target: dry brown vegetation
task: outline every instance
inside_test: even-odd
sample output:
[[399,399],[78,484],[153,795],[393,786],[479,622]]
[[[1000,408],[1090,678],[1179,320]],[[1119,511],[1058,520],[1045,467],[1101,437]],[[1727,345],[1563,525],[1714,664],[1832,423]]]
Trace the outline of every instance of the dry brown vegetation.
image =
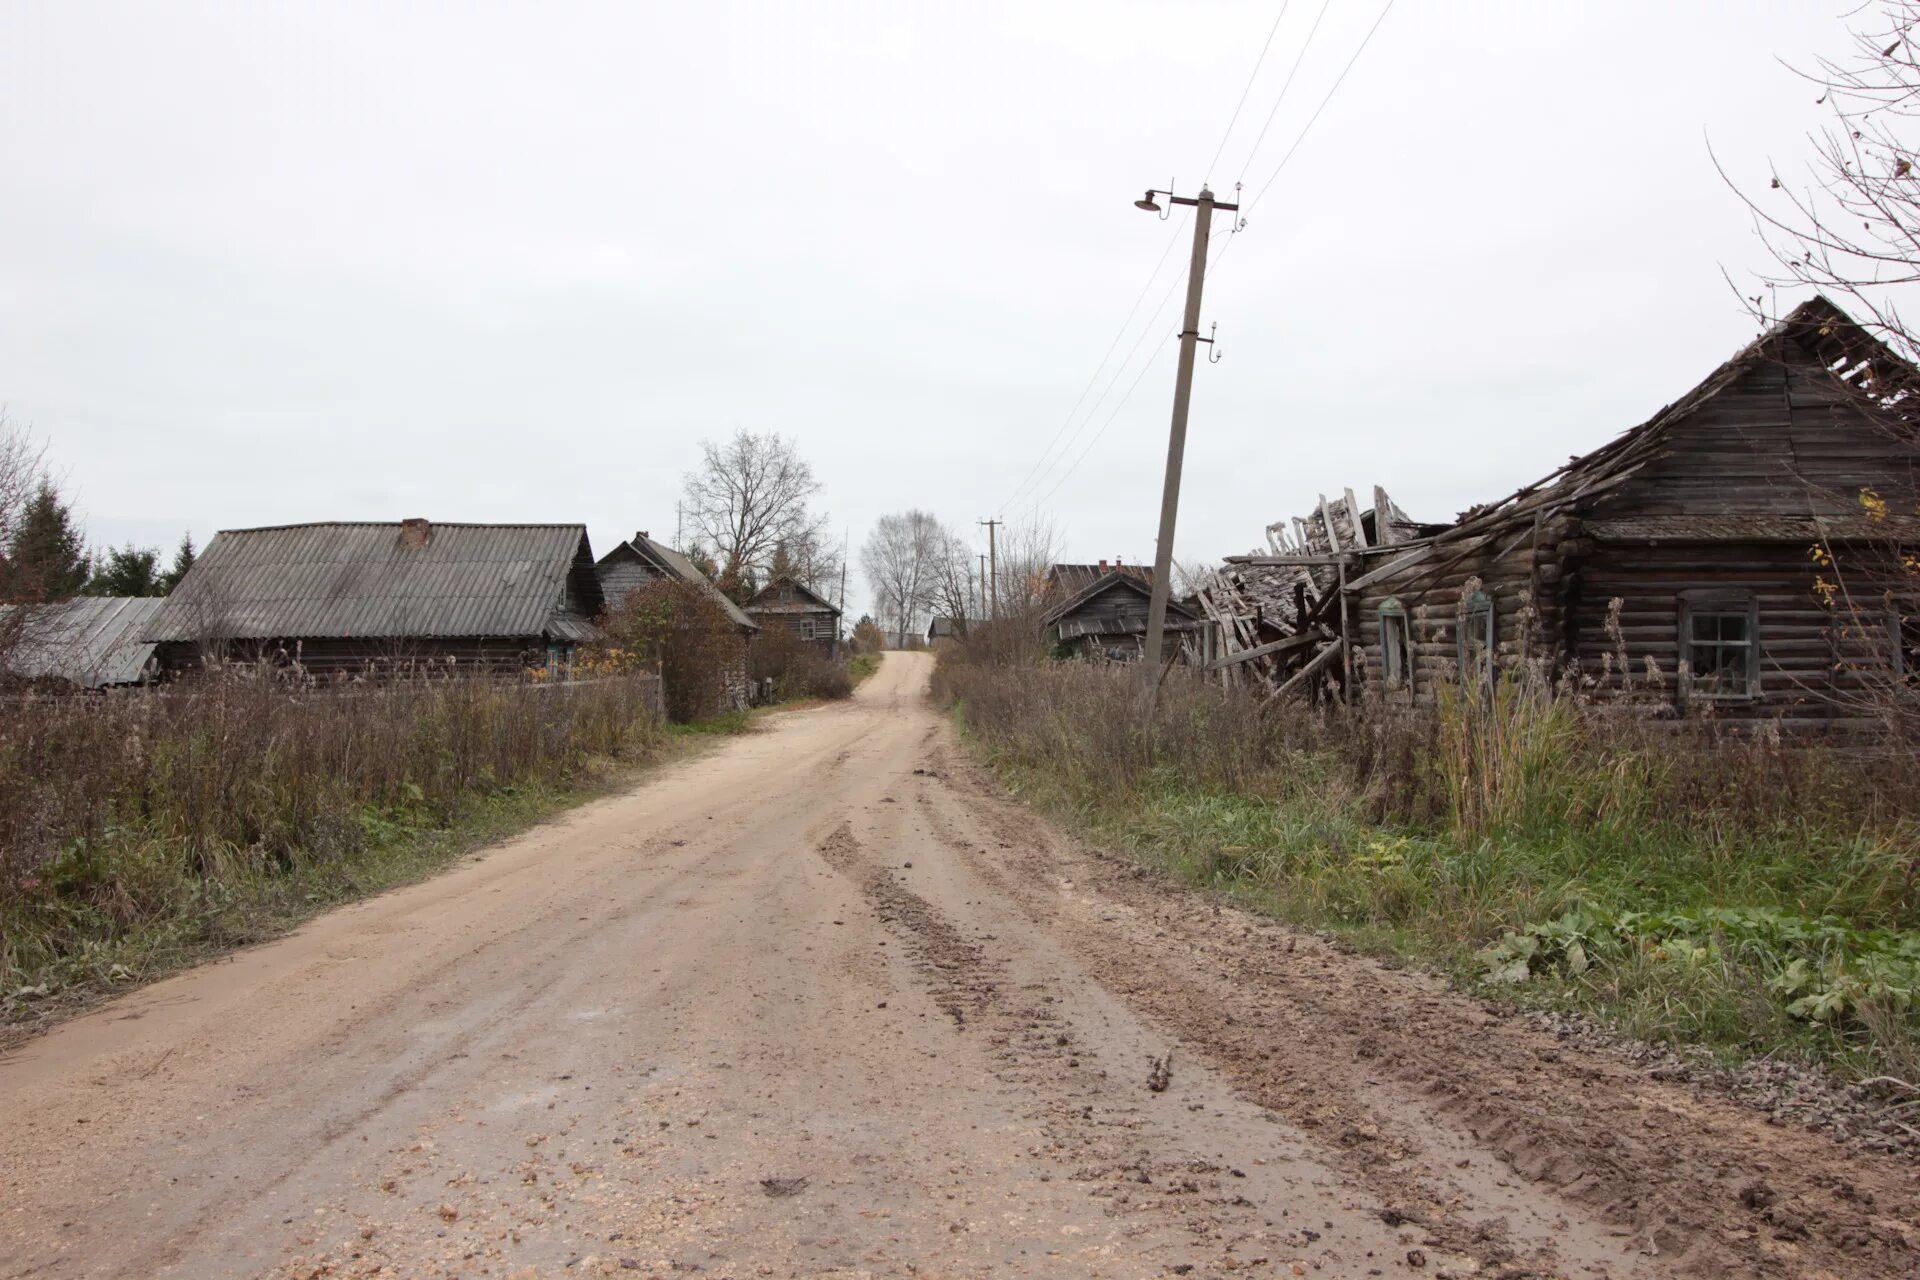
[[749,651],[749,670],[755,682],[772,681],[774,701],[785,701],[807,698],[839,699],[851,697],[853,683],[846,658],[828,657],[816,643],[805,641],[781,628],[768,628],[756,637]]
[[650,675],[550,685],[474,678],[440,678],[322,689],[290,685],[259,672],[238,671],[226,677],[106,697],[22,697],[8,700],[0,720],[0,997],[15,1017],[63,989],[145,976],[216,946],[254,936],[277,920],[422,872],[458,844],[443,837],[491,818],[536,816],[601,759],[643,759],[662,745]]
[[743,700],[747,644],[712,589],[699,584],[661,578],[633,591],[602,622],[603,640],[583,654],[581,665],[590,674],[656,673],[661,677],[666,713],[674,723],[691,723],[731,711]]
[[1263,716],[1249,700],[1176,670],[1150,703],[1136,669],[1034,662],[1033,642],[1007,636],[944,653],[935,683],[976,743],[1019,791],[1075,818],[1098,835],[1287,917],[1434,963],[1528,1001],[1571,1003],[1607,1014],[1642,1036],[1710,1044],[1734,1053],[1803,1052],[1865,1071],[1920,1071],[1920,758],[1906,742],[1811,748],[1711,724],[1659,725],[1550,695],[1542,682],[1508,677],[1491,688],[1449,690],[1434,711],[1295,707]]

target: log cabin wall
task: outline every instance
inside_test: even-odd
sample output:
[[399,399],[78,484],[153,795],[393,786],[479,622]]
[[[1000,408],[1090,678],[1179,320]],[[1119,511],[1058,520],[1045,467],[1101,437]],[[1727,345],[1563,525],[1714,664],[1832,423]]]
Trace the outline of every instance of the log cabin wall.
[[[1822,300],[1730,361],[1675,406],[1559,475],[1435,538],[1427,560],[1357,591],[1354,639],[1367,686],[1389,698],[1430,704],[1441,681],[1458,678],[1460,597],[1476,577],[1494,608],[1497,665],[1506,670],[1531,659],[1555,677],[1576,679],[1594,696],[1628,699],[1660,715],[1707,712],[1728,719],[1772,719],[1787,727],[1842,726],[1871,716],[1874,694],[1900,662],[1896,597],[1915,595],[1915,578],[1897,570],[1903,537],[1911,549],[1920,499],[1920,451],[1881,405],[1885,387],[1866,395],[1837,375],[1867,367],[1829,358],[1836,333],[1847,329],[1849,351],[1881,350]],[[1413,689],[1385,687],[1383,613],[1390,599],[1406,611]],[[1866,489],[1884,499],[1894,518],[1871,519],[1861,500]],[[1822,578],[1846,586],[1836,602],[1818,587]]]

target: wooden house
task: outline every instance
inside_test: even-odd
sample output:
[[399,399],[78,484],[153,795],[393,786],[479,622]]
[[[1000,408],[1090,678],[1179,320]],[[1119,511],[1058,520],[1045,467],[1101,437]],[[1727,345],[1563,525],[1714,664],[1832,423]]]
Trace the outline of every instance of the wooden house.
[[979,625],[979,620],[939,615],[931,617],[925,638],[930,647],[943,643],[953,643],[964,642],[971,627]]
[[747,601],[744,612],[762,628],[763,634],[779,631],[817,647],[828,657],[838,656],[841,611],[825,598],[794,579],[782,576],[774,579]]
[[597,637],[593,622],[605,605],[584,526],[441,524],[415,519],[394,523],[325,523],[224,531],[217,534],[144,630],[164,671],[176,671],[212,661],[263,661],[317,675],[381,671],[474,670],[515,674],[531,668],[563,669],[577,645]]
[[751,699],[751,683],[748,671],[747,646],[761,628],[681,552],[651,538],[646,531],[640,531],[601,557],[595,567],[609,615],[623,611],[631,594],[651,582],[667,579],[692,584],[707,592],[727,618],[737,643],[725,677],[729,696],[737,707],[746,707]]
[[759,631],[758,625],[682,553],[650,538],[644,530],[620,544],[598,560],[596,570],[608,612],[619,612],[630,593],[651,581],[671,579],[697,585],[710,593],[742,638],[748,638]]
[[1356,518],[1344,539],[1283,555],[1230,558],[1237,573],[1316,572],[1326,587],[1289,626],[1296,646],[1267,676],[1275,688],[1305,676],[1309,663],[1349,689],[1362,685],[1390,700],[1430,703],[1445,682],[1526,666],[1601,699],[1626,699],[1660,715],[1699,712],[1806,728],[1858,719],[1877,684],[1913,662],[1915,574],[1899,566],[1920,538],[1920,450],[1909,408],[1917,373],[1823,297],[1803,304],[1653,418],[1535,483],[1442,527],[1376,522],[1373,538]]
[[[1052,603],[1042,617],[1050,640],[1059,655],[1131,662],[1143,656],[1151,594],[1151,571],[1114,569],[1086,578],[1078,589]],[[1196,660],[1203,659],[1207,633],[1194,609],[1178,601],[1168,600],[1166,622],[1171,652]]]

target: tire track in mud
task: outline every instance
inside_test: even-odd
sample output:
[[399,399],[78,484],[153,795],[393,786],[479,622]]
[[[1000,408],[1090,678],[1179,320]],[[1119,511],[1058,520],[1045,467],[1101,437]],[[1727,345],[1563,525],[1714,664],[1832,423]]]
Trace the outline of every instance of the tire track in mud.
[[1087,1196],[1104,1200],[1109,1217],[1140,1220],[1128,1233],[1171,1227],[1184,1236],[1187,1256],[1215,1255],[1213,1266],[1169,1261],[1172,1274],[1297,1274],[1351,1257],[1317,1246],[1321,1231],[1276,1224],[1234,1185],[1245,1174],[1214,1161],[1185,1154],[1168,1156],[1146,1109],[1115,1099],[1127,1089],[1147,1089],[1145,1063],[1130,1086],[1132,1063],[1110,1071],[1100,1052],[1079,1031],[1057,984],[1020,979],[988,935],[977,941],[868,854],[847,823],[822,839],[816,850],[829,865],[856,884],[877,916],[903,943],[907,958],[959,1033],[979,1038],[997,1082],[1026,1101],[1040,1140],[1026,1155],[1062,1168],[1061,1180],[1085,1185]]
[[[1068,944],[1103,980],[1196,1045],[1256,1099],[1342,1150],[1333,1157],[1395,1207],[1452,1247],[1469,1247],[1485,1225],[1464,1221],[1446,1157],[1497,1165],[1578,1213],[1593,1214],[1648,1273],[1713,1277],[1911,1277],[1920,1273],[1920,1175],[1890,1158],[1847,1153],[1816,1134],[1768,1126],[1760,1116],[1646,1077],[1627,1063],[1576,1049],[1490,1010],[1423,975],[1390,971],[1314,937],[1212,901],[1127,859],[1056,840],[984,772],[941,747],[924,766],[954,789],[922,794],[932,813],[949,797],[959,812],[939,817],[937,828],[973,871]],[[968,840],[962,826],[978,827],[984,838]]]

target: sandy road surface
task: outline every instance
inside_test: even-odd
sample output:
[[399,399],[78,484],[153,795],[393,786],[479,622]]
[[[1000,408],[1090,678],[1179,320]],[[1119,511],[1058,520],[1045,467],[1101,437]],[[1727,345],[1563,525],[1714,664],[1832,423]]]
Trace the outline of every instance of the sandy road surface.
[[[895,654],[851,705],[808,711],[480,856],[431,882],[331,914],[286,939],[143,990],[39,1038],[0,1064],[0,1276],[750,1276],[1549,1275],[1902,1276],[1920,1272],[1913,1166],[1865,1158],[1502,1020],[1424,979],[1383,970],[1080,850],[992,792],[921,700],[927,661]],[[1149,1089],[1150,1062],[1172,1050],[1170,1084]]]

